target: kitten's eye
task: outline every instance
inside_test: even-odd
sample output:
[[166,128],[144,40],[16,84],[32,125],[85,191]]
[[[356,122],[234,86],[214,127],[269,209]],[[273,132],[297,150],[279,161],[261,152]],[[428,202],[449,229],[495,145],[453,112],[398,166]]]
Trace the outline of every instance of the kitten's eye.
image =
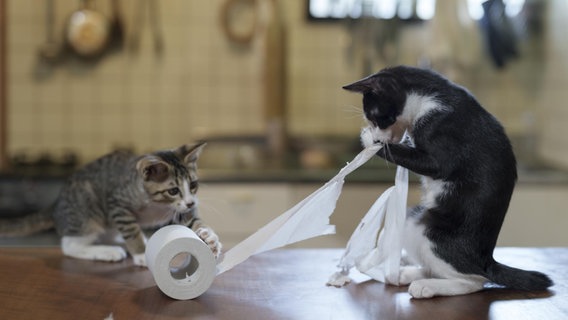
[[190,188],[190,192],[192,193],[196,193],[198,189],[199,184],[198,181],[192,181],[189,186]]
[[167,191],[169,195],[174,196],[179,194],[180,192],[179,188],[175,187],[175,188],[168,189]]

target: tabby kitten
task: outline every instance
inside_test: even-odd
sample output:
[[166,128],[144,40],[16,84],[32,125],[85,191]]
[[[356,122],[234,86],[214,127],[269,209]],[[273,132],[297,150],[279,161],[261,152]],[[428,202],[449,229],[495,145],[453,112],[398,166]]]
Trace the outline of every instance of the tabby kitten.
[[55,227],[61,238],[62,251],[65,255],[77,258],[107,261],[120,261],[126,257],[126,252],[121,246],[100,244],[102,237],[121,235],[127,250],[133,258],[135,264],[145,266],[145,248],[146,238],[141,228],[153,228],[172,223],[188,226],[203,240],[207,243],[215,255],[219,256],[222,246],[215,232],[201,221],[198,215],[196,194],[198,189],[197,160],[206,143],[200,143],[195,145],[182,146],[174,150],[160,151],[146,155],[138,156],[126,151],[117,151],[102,157],[86,165],[71,176],[64,187],[54,205],[49,209],[17,219],[0,220],[0,236],[23,235]]
[[[402,285],[410,284],[409,293],[416,298],[466,294],[483,289],[485,283],[490,282],[514,289],[527,290],[544,290],[554,284],[547,276],[539,272],[516,269],[496,262],[492,256],[517,178],[515,157],[509,140],[499,122],[481,106],[467,90],[431,71],[403,66],[384,69],[375,74],[344,87],[344,89],[363,94],[363,107],[368,126],[362,130],[361,138],[365,147],[379,142],[385,145],[377,155],[395,164],[402,166],[422,176],[423,194],[421,204],[408,212],[404,237],[404,246],[409,261],[413,266],[402,267],[399,280]],[[411,138],[411,143],[401,142],[405,131]]]

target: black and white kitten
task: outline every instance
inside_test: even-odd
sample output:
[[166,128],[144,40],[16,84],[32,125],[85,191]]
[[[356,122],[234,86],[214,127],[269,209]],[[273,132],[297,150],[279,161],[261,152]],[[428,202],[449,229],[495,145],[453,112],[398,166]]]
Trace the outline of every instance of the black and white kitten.
[[[369,124],[361,133],[362,143],[366,146],[378,143],[385,144],[377,155],[395,164],[402,166],[422,176],[423,194],[421,204],[409,211],[406,224],[404,246],[411,266],[401,267],[400,284],[405,285],[410,284],[409,293],[416,298],[466,294],[482,290],[485,283],[490,282],[513,289],[528,290],[544,290],[554,284],[547,276],[539,272],[516,269],[496,262],[493,257],[493,252],[511,197],[517,178],[515,157],[509,140],[499,122],[481,106],[467,90],[431,71],[405,66],[391,67],[344,87],[344,89],[363,94],[364,115]],[[401,143],[405,130],[410,135],[412,143]]]

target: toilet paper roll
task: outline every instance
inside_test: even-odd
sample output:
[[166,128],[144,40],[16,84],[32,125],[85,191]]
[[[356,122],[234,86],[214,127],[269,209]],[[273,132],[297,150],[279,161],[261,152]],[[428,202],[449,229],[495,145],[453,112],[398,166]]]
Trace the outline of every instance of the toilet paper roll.
[[157,230],[148,241],[145,254],[148,267],[161,291],[172,298],[180,300],[192,299],[201,295],[211,286],[216,274],[216,261],[210,248],[190,229],[184,226],[176,225],[170,225]]

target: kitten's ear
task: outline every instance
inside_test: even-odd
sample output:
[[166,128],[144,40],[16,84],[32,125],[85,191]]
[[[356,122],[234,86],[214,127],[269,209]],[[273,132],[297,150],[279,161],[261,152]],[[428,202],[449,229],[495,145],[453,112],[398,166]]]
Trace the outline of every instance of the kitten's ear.
[[203,149],[207,143],[205,142],[200,142],[194,145],[186,145],[182,146],[177,149],[177,153],[180,154],[183,159],[185,164],[188,164],[196,162]]
[[136,167],[139,173],[144,179],[145,181],[162,182],[168,178],[169,174],[169,168],[167,164],[156,157],[152,156],[145,156],[138,161]]
[[350,84],[343,86],[342,88],[346,90],[354,92],[363,93],[373,90],[376,81],[375,76],[376,75],[372,75],[367,77]]

